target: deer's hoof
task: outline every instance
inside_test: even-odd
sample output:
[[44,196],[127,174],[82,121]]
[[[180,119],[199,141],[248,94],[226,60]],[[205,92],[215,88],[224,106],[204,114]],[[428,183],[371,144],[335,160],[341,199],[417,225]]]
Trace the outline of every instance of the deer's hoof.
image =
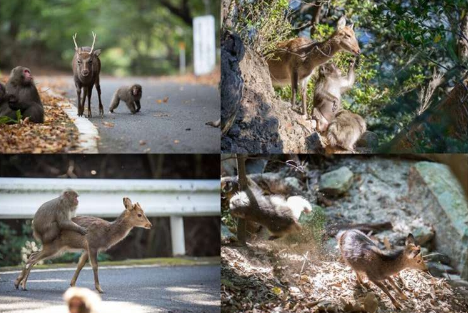
[[95,288],[98,292],[102,294],[103,292],[104,294],[104,292],[100,286],[95,286]]

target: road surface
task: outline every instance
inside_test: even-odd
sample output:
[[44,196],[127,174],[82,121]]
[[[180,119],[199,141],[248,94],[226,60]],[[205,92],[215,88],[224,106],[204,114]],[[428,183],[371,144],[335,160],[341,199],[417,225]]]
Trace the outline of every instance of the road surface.
[[[202,266],[161,267],[156,266],[112,267],[99,267],[99,275],[101,286],[105,292],[102,296],[103,304],[99,313],[110,312],[114,313],[165,312],[220,312],[220,267],[216,265]],[[32,313],[64,313],[68,312],[61,297],[69,286],[69,282],[73,275],[75,269],[61,269],[37,270],[33,269],[28,280],[27,291],[16,290],[13,284],[19,272],[0,273],[0,312],[5,313],[21,312]],[[87,265],[82,271],[77,282],[77,287],[85,287],[94,290],[93,272]]]
[[[97,92],[94,87],[91,104],[93,117],[89,119],[98,129],[100,139],[98,148],[100,153],[220,153],[220,129],[205,125],[209,121],[214,121],[220,119],[220,99],[218,89],[212,86],[176,83],[158,79],[138,78],[125,78],[125,79],[101,77],[102,100],[104,108],[104,118],[99,117]],[[114,114],[110,113],[109,109],[113,94],[120,86],[136,84],[142,85],[143,95],[141,102],[142,109],[133,116],[122,101]],[[65,78],[67,83],[65,89],[67,96],[76,107],[77,97],[71,76]],[[87,114],[87,103],[85,109],[85,117]]]

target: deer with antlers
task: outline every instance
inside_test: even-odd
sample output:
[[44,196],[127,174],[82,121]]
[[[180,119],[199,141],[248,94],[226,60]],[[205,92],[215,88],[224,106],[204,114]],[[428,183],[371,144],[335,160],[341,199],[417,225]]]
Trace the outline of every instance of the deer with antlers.
[[[78,47],[76,40],[77,33],[72,37],[75,45],[75,54],[72,62],[72,66],[74,75],[74,80],[76,88],[78,101],[78,116],[83,116],[86,97],[88,98],[88,117],[92,117],[91,108],[91,99],[93,86],[95,86],[98,93],[99,105],[99,112],[100,116],[104,116],[103,104],[102,106],[101,95],[100,81],[99,77],[101,68],[101,63],[99,57],[101,50],[94,50],[94,47],[96,39],[96,34],[92,31],[93,39],[93,43],[91,47]],[[83,89],[83,98],[81,98],[81,89]]]

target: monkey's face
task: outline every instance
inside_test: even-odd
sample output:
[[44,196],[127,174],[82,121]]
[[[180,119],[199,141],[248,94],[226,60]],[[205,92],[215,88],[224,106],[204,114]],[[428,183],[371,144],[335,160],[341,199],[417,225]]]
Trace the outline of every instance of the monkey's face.
[[126,217],[129,221],[134,227],[139,227],[147,229],[151,229],[152,225],[146,216],[139,203],[132,204],[131,200],[128,198],[124,198],[123,201],[126,208]]
[[133,85],[132,88],[132,94],[134,97],[141,98],[142,94],[142,89],[141,85]]
[[88,310],[83,299],[82,299],[78,297],[74,297],[69,300],[68,305],[69,309],[69,313],[80,313],[87,312]]
[[74,206],[78,206],[79,202],[78,199],[79,195],[74,191],[72,190],[68,190],[64,192],[64,194],[67,200],[70,204],[70,205]]
[[33,83],[33,77],[31,73],[30,69],[20,66],[18,66],[12,70],[10,77],[10,79],[16,81],[16,83],[23,85],[29,85]]
[[230,199],[235,193],[239,191],[239,187],[238,182],[231,178],[222,178],[221,183],[221,197],[224,199]]

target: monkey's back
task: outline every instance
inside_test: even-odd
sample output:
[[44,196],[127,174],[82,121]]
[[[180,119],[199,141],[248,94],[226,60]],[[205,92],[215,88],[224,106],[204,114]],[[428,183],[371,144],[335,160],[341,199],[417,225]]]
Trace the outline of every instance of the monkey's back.
[[366,130],[366,125],[364,119],[360,116],[346,110],[343,110],[338,113],[333,121],[329,124],[327,133],[327,137],[330,146],[335,147],[340,147],[350,151],[354,151],[354,146],[355,144]]

